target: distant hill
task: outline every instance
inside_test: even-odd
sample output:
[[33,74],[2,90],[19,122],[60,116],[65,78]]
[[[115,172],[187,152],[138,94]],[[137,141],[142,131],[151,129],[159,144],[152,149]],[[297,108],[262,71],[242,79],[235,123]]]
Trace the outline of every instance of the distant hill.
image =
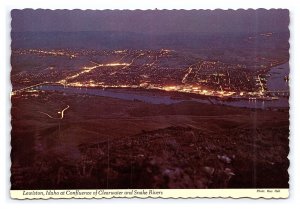
[[215,48],[220,49],[224,48],[247,49],[255,48],[258,49],[288,49],[289,47],[288,41],[289,37],[289,33],[273,33],[272,36],[265,36],[258,34],[208,34],[178,33],[160,35],[156,35],[128,32],[120,32],[108,31],[104,32],[94,31],[84,31],[80,32],[11,32],[12,41],[11,45],[13,49],[18,48],[67,48],[76,49],[80,48],[93,49],[120,49],[124,48],[129,49],[156,49],[161,48],[184,49],[192,49]]

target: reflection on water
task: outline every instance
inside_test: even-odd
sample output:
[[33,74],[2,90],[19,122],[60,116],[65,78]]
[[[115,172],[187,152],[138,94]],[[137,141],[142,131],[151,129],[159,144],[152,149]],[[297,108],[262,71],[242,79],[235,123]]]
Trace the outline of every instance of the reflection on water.
[[[46,91],[61,91],[65,93],[71,93],[91,95],[102,96],[106,97],[122,99],[126,100],[135,101],[133,100],[142,101],[147,103],[158,104],[169,104],[178,103],[187,100],[178,99],[174,99],[169,96],[163,95],[157,95],[150,92],[144,91],[136,91],[124,90],[104,89],[88,88],[68,87],[66,88],[62,86],[54,85],[45,85],[43,86],[39,86],[38,89]],[[199,99],[199,102],[208,103],[210,102],[207,100],[203,100]]]
[[270,108],[279,108],[288,107],[289,103],[289,99],[287,98],[281,97],[277,100],[266,101],[260,100],[246,100],[232,101],[228,101],[222,102],[216,101],[216,104],[222,104],[232,106],[240,107],[255,108],[263,109]]
[[[153,104],[172,104],[181,102],[186,101],[194,101],[202,103],[211,104],[227,105],[231,106],[253,108],[258,108],[262,109],[269,108],[280,108],[289,106],[289,102],[287,97],[281,97],[277,100],[268,101],[260,100],[248,100],[226,101],[221,101],[217,99],[213,98],[205,99],[177,99],[166,95],[156,94],[150,91],[143,91],[141,90],[137,91],[133,90],[111,89],[81,88],[75,87],[65,87],[58,85],[42,85],[35,88],[46,91],[58,91],[63,92],[67,94],[81,94],[101,96],[121,99],[133,101],[140,101]],[[273,68],[269,71],[270,76],[267,81],[268,90],[289,90],[288,82],[286,82],[283,78],[289,74],[289,63],[284,64]]]
[[38,89],[46,91],[58,91],[63,92],[67,94],[82,94],[100,96],[127,100],[132,101],[140,101],[153,104],[172,104],[181,102],[186,101],[194,101],[207,104],[216,104],[234,106],[240,107],[255,108],[260,108],[262,109],[272,107],[285,107],[288,103],[288,99],[286,98],[270,101],[258,101],[260,100],[254,101],[243,100],[235,101],[222,101],[212,98],[208,100],[204,99],[198,99],[194,98],[189,100],[187,99],[176,99],[169,96],[163,95],[157,95],[147,91],[141,91],[119,90],[118,91],[111,89],[101,89],[85,88],[69,87],[65,88],[62,86],[46,85],[44,86],[39,86]]

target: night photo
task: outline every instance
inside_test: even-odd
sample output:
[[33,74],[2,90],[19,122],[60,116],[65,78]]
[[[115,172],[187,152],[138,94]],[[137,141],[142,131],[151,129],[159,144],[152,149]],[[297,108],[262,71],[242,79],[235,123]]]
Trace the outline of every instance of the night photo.
[[231,10],[42,10],[11,10],[11,81],[12,85],[11,106],[11,190],[78,189],[196,189],[289,188],[289,83],[289,11],[284,9]]

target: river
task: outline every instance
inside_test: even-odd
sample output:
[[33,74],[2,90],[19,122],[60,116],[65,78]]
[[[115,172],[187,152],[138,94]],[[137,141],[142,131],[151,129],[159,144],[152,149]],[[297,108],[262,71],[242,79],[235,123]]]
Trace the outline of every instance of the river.
[[[214,98],[206,99],[200,99],[196,98],[188,99],[179,99],[173,98],[167,95],[159,94],[154,93],[150,90],[142,90],[116,89],[89,88],[67,87],[56,85],[43,85],[34,88],[37,89],[47,91],[58,91],[63,92],[67,94],[82,94],[100,96],[134,101],[136,100],[148,103],[157,104],[172,104],[187,101],[192,101],[209,104],[214,103],[214,104],[240,107],[253,108],[265,109],[266,108],[285,108],[289,107],[288,97],[281,97],[277,100],[268,101],[260,100],[246,100],[226,101],[222,101]],[[289,65],[290,64],[287,63],[271,68],[269,72],[270,76],[267,81],[267,86],[269,90],[285,90],[283,91],[289,90],[288,84],[283,78],[289,74]]]
[[289,63],[285,63],[285,64],[280,65],[272,68],[269,72],[270,76],[267,81],[267,84],[268,90],[274,91],[275,90],[279,90],[288,91],[289,89],[289,83],[284,80],[284,77],[289,75]]

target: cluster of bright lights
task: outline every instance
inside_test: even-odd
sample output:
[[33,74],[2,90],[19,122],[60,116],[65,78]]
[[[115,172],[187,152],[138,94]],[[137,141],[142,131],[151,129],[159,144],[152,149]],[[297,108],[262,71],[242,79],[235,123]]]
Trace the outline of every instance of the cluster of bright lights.
[[166,54],[174,51],[175,50],[165,49],[161,49],[160,53],[161,52],[162,53],[166,53]]
[[30,49],[29,52],[41,54],[47,55],[58,56],[67,56],[71,58],[75,58],[76,56],[76,54],[74,54],[67,52],[57,51],[51,50],[53,51],[47,51],[34,49]]
[[99,65],[100,66],[109,66],[113,67],[118,66],[128,66],[131,64],[127,63],[111,63],[107,64]]
[[273,35],[273,33],[271,32],[267,33],[261,33],[260,35],[262,36],[269,37]]
[[187,85],[180,85],[176,86],[165,86],[161,88],[162,90],[169,91],[175,91],[188,93],[192,93],[209,96],[227,97],[231,96],[235,94],[236,94],[236,92],[230,91],[217,91],[206,89],[203,88],[199,86]]
[[127,50],[117,50],[113,52],[116,54],[121,54],[127,52]]
[[[225,97],[229,97],[238,93],[231,91],[217,91],[206,89],[203,88],[199,86],[187,85],[172,85],[164,86],[154,85],[146,83],[142,83],[139,85],[106,85],[102,82],[98,83],[92,80],[90,80],[86,82],[75,82],[67,83],[66,86],[81,87],[91,87],[112,88],[140,88],[140,87],[148,89],[155,89],[167,91],[181,92],[188,93],[192,93],[202,95],[210,96]],[[243,95],[242,93],[241,96]]]
[[97,64],[94,66],[90,67],[86,66],[81,69],[83,70],[71,76],[67,77],[64,79],[59,81],[59,83],[66,83],[68,80],[77,78],[78,77],[83,74],[89,73],[90,72],[95,69],[99,67],[109,67],[124,66],[128,66],[131,64],[127,63],[110,63],[106,64]]

